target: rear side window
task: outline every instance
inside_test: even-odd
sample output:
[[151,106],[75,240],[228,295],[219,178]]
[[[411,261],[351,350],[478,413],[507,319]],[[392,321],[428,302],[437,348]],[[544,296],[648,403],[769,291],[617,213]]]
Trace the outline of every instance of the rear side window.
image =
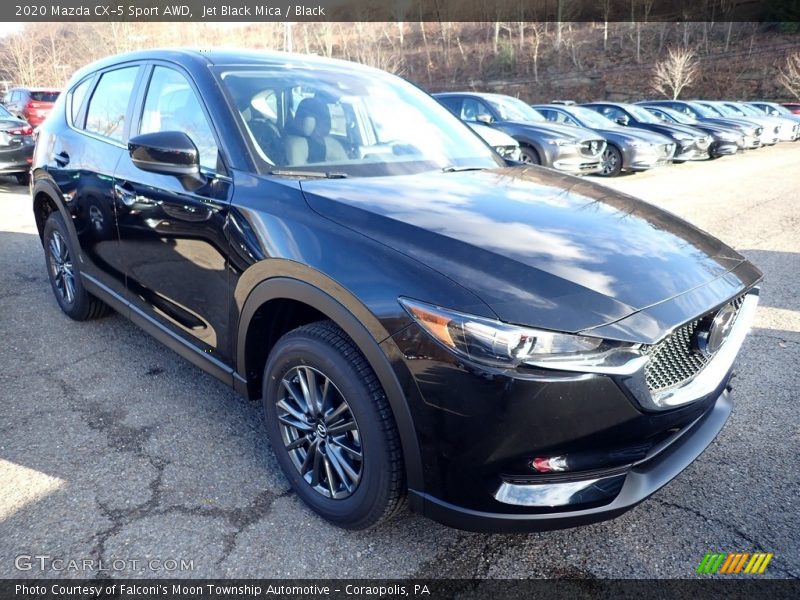
[[442,104],[455,115],[459,115],[461,110],[461,106],[462,102],[461,98],[455,97],[436,98]]
[[73,125],[77,124],[78,115],[81,106],[91,83],[93,77],[89,77],[77,85],[72,91],[70,97],[70,120]]
[[174,69],[156,66],[149,84],[140,126],[140,133],[148,133],[160,131],[179,131],[188,135],[199,150],[201,166],[211,170],[217,170],[218,148],[210,125],[194,91],[185,77]]
[[30,96],[32,101],[43,102],[47,102],[51,103],[56,101],[60,93],[61,92],[55,91],[31,91]]
[[135,66],[107,72],[102,75],[92,95],[88,108],[85,129],[89,132],[121,142],[124,138],[125,121],[129,103],[133,90],[139,67]]

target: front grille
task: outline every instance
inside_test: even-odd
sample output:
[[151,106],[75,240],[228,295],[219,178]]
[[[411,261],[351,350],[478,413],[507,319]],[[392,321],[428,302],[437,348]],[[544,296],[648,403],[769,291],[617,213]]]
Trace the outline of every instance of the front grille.
[[[645,378],[649,389],[654,393],[683,383],[691,379],[704,368],[713,357],[708,357],[695,350],[693,341],[695,333],[700,326],[707,326],[713,319],[717,311],[713,311],[677,329],[662,341],[654,345],[643,347],[642,352],[650,358],[645,367]],[[744,294],[732,301],[737,313],[744,301]]]
[[580,143],[580,151],[583,156],[590,157],[595,157],[599,155],[605,148],[605,142],[602,140],[587,140]]

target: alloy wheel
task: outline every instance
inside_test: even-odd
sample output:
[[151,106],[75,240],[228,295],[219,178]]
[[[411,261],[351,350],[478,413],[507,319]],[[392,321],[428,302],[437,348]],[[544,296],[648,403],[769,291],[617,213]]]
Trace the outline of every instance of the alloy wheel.
[[56,288],[60,296],[67,304],[71,304],[75,298],[75,283],[73,266],[71,257],[66,242],[62,236],[58,231],[53,231],[49,244],[50,266]]
[[279,426],[283,443],[294,466],[309,485],[318,493],[331,499],[344,499],[354,493],[361,479],[363,470],[363,453],[360,434],[355,418],[347,401],[332,381],[319,371],[306,365],[291,368],[282,379],[277,407]]
[[602,153],[602,174],[607,175],[613,172],[617,165],[617,155],[609,147]]

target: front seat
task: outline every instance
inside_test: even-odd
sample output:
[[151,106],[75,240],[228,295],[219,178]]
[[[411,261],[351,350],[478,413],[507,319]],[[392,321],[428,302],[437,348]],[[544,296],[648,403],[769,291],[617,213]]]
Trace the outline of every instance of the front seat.
[[285,139],[285,145],[287,164],[291,166],[305,165],[311,163],[348,161],[348,155],[343,145],[335,138],[330,135],[331,123],[329,108],[325,102],[316,98],[307,98],[300,102],[296,111],[288,134]]

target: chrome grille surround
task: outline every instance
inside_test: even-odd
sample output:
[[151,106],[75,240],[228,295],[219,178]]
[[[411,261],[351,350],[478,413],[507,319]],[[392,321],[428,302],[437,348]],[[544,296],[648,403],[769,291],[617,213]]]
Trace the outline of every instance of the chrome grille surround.
[[641,353],[649,358],[640,375],[649,390],[649,398],[638,397],[644,407],[653,410],[664,410],[692,402],[715,391],[732,367],[740,348],[753,322],[758,301],[758,288],[754,288],[727,303],[733,305],[736,312],[729,334],[715,354],[705,358],[694,350],[692,338],[698,327],[709,319],[713,319],[722,307],[676,329],[659,343],[641,348]]
[[[691,379],[709,363],[714,358],[703,354],[694,348],[694,336],[699,327],[710,322],[721,308],[711,312],[678,328],[663,340],[655,345],[643,347],[641,352],[650,358],[645,367],[645,380],[651,392],[657,392],[678,385]],[[735,308],[737,317],[744,300],[744,295],[736,298],[730,302]]]

